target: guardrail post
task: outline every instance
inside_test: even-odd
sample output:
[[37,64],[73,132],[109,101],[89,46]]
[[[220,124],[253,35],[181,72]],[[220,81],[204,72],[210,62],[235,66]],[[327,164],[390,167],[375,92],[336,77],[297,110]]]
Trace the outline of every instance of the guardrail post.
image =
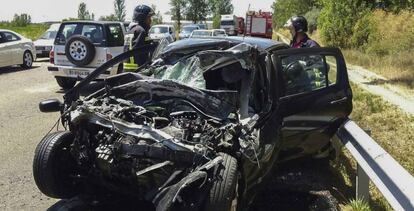
[[[357,166],[356,185],[356,198],[358,199],[362,199],[367,202],[370,198],[369,191],[369,181],[370,181],[369,177],[358,163]],[[371,131],[372,130],[368,129],[363,130],[370,136],[371,136]]]
[[367,203],[370,197],[369,192],[369,181],[370,181],[368,176],[365,172],[360,166],[361,165],[357,165],[356,187],[356,198],[359,199],[363,199]]

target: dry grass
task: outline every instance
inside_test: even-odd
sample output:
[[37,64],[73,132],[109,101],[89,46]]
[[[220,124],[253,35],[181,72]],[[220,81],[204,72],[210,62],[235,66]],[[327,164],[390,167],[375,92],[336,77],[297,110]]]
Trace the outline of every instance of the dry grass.
[[[365,129],[370,129],[372,132],[371,136],[409,172],[414,176],[414,157],[411,152],[414,150],[414,117],[408,115],[395,106],[386,102],[379,97],[371,94],[359,88],[355,85],[352,85],[353,89],[354,97],[353,101],[354,105],[354,109],[351,118],[360,126]],[[340,155],[338,160],[332,163],[332,165],[336,172],[339,180],[343,184],[337,185],[345,197],[349,200],[354,197],[355,183],[355,178],[356,162],[348,152],[344,149]],[[371,199],[370,204],[372,210],[392,210],[385,199],[372,183],[370,186]],[[350,208],[351,204],[349,203],[343,206],[343,210],[355,210]]]
[[395,54],[383,56],[377,56],[369,54],[356,50],[342,50],[348,64],[360,65],[361,66],[387,78],[386,84],[402,86],[409,89],[414,89],[414,54],[406,52],[402,52],[398,54]]

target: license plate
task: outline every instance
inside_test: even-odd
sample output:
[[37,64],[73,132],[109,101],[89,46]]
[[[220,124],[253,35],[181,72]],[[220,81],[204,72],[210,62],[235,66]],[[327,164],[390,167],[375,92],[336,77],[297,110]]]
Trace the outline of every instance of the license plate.
[[89,75],[89,71],[79,70],[74,70],[70,69],[69,71],[68,69],[68,74],[71,76],[81,77],[85,77]]

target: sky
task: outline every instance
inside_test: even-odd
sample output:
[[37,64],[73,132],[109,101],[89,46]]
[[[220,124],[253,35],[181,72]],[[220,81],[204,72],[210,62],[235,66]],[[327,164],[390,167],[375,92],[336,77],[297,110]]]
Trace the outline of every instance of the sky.
[[[15,14],[28,13],[32,18],[32,22],[60,21],[65,18],[73,17],[77,17],[77,10],[78,6],[81,2],[85,2],[87,5],[87,9],[95,14],[95,18],[113,13],[113,0],[0,0],[0,21],[10,21]],[[232,0],[234,7],[234,13],[238,16],[244,16],[248,8],[249,4],[251,4],[251,9],[258,10],[260,9],[264,11],[271,11],[271,6],[274,0]],[[147,5],[155,4],[164,17],[164,13],[170,10],[169,4],[170,0],[126,0],[127,19],[131,19],[134,7],[138,4],[149,4]]]

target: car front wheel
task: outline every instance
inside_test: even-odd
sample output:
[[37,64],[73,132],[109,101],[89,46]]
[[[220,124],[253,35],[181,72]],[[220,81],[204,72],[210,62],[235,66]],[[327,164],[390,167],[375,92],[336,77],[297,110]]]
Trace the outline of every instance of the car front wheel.
[[60,87],[66,90],[69,89],[73,88],[75,85],[77,80],[75,78],[59,77],[55,77],[57,82]]
[[75,173],[75,169],[76,163],[70,153],[70,146],[73,142],[74,136],[71,132],[65,131],[60,131],[46,135],[43,139],[42,139],[36,148],[33,163],[33,175],[37,186],[41,192],[50,197],[55,198],[70,198],[74,196],[78,193],[77,189],[72,176],[71,175]]
[[209,210],[222,211],[237,210],[237,203],[238,171],[238,167],[237,160],[233,157],[229,155],[224,153],[219,153],[223,158],[223,163],[224,167],[220,170],[219,174],[219,178],[214,182],[210,190],[210,193],[207,199],[204,210],[209,211]]
[[23,55],[23,63],[21,65],[22,68],[28,69],[32,67],[33,63],[33,57],[30,51],[25,51]]

